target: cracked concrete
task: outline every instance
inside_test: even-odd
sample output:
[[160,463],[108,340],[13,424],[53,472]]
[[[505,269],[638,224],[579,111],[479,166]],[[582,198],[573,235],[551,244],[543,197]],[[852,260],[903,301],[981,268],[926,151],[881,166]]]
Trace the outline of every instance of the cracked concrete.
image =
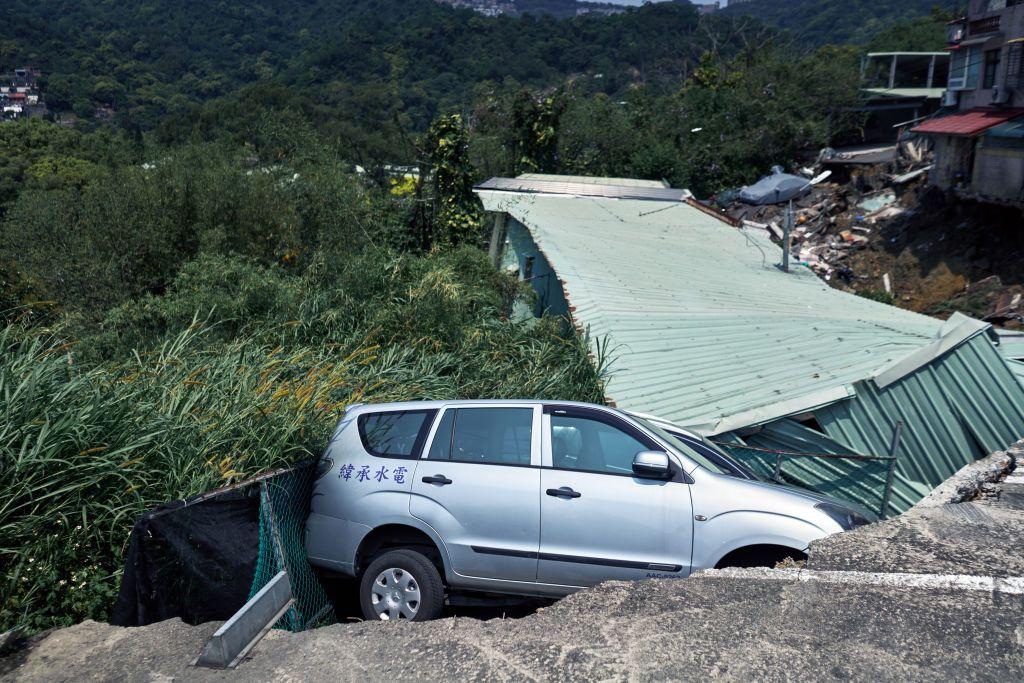
[[657,580],[638,583],[610,582],[578,593],[523,619],[486,621],[457,617],[421,624],[363,622],[337,625],[300,634],[272,631],[234,672],[190,668],[189,664],[219,624],[189,626],[175,619],[137,629],[88,622],[37,637],[25,651],[0,661],[0,679],[16,681],[268,681],[653,679],[784,680],[1024,680],[1024,499],[1024,480],[1017,470],[1000,482],[1020,454],[1011,453],[1010,466],[983,462],[956,476],[943,491],[900,517],[812,544],[807,570],[730,570],[702,572],[687,580]]
[[1024,600],[997,592],[809,583],[790,578],[767,580],[708,575],[683,581],[613,582],[576,594],[532,616],[517,620],[446,619],[424,624],[366,622],[335,626],[300,634],[273,631],[234,672],[193,669],[188,664],[217,625],[190,627],[175,619],[134,630],[87,622],[42,638],[5,679],[26,681],[105,680],[151,681],[156,680],[480,680],[634,679],[811,680],[956,678],[962,680],[1021,680],[1024,676],[1024,649],[1018,632],[1024,617]]

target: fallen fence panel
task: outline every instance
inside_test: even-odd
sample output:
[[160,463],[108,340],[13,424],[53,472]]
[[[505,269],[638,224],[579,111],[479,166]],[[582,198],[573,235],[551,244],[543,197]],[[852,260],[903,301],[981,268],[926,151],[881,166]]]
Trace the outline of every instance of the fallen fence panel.
[[256,644],[290,608],[294,601],[290,582],[286,571],[280,571],[236,613],[214,633],[193,665],[214,668],[234,668]]

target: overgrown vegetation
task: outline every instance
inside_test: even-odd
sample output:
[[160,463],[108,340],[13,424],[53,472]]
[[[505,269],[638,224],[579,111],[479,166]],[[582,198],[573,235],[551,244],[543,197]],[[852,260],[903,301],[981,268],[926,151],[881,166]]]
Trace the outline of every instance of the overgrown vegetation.
[[[400,249],[403,229],[380,212],[374,193],[346,174],[318,181],[314,167],[254,173],[214,149],[189,147],[169,154],[156,169],[116,168],[83,191],[26,192],[11,211],[3,231],[4,254],[17,254],[25,275],[54,301],[36,314],[49,324],[27,326],[23,307],[0,336],[3,361],[0,367],[0,556],[5,567],[2,624],[38,628],[104,616],[116,587],[122,547],[133,519],[145,508],[316,454],[347,403],[364,401],[484,397],[554,397],[601,401],[600,364],[591,363],[584,341],[568,334],[556,319],[529,325],[507,318],[513,299],[523,294],[514,280],[495,271],[471,238],[424,253]],[[33,241],[51,245],[49,261],[30,253]],[[25,207],[48,209],[38,221],[30,220]],[[60,237],[73,230],[75,242]]]

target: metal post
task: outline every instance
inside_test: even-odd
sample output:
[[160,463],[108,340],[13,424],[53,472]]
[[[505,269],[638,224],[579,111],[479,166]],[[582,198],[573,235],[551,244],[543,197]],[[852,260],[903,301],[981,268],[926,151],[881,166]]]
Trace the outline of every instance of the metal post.
[[900,419],[896,424],[889,452],[890,458],[889,465],[880,516],[882,518],[886,518],[890,501],[893,481],[898,455],[898,451],[900,444],[903,423]]
[[776,458],[775,465],[773,473],[773,480],[778,481],[780,477],[781,473],[781,465],[782,453],[776,453]]
[[503,253],[504,243],[506,239],[506,226],[507,214],[503,212],[498,212],[495,216],[489,248],[489,256],[493,267],[499,267]]
[[269,493],[268,484],[266,480],[260,481],[261,489],[261,501],[266,510],[268,517],[268,521],[271,528],[271,537],[273,541],[273,547],[276,558],[282,571],[287,571],[287,567],[283,543],[281,539],[280,532]]
[[792,200],[790,200],[786,211],[783,229],[783,237],[782,241],[783,253],[783,258],[781,268],[784,272],[789,272],[790,245],[791,235],[794,223],[793,206]]
[[290,609],[294,602],[291,586],[286,572],[282,570],[277,574],[237,612],[219,628],[205,645],[203,651],[193,662],[193,666],[216,668],[234,668],[286,612]]

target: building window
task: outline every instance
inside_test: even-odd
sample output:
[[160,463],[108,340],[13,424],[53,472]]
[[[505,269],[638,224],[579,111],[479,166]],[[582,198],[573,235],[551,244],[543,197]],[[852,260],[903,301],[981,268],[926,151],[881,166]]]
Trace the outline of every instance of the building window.
[[1022,78],[1022,57],[1024,57],[1024,44],[1020,43],[1010,44],[1008,55],[1007,72],[1007,79],[1006,86],[1013,88],[1020,88],[1024,83],[1024,78]]
[[953,52],[950,68],[949,85],[950,90],[968,90],[977,88],[982,65],[982,57],[980,48],[976,46],[958,49]]
[[992,50],[986,51],[984,57],[984,66],[982,88],[987,89],[995,88],[999,64],[1001,60],[1001,49]]

